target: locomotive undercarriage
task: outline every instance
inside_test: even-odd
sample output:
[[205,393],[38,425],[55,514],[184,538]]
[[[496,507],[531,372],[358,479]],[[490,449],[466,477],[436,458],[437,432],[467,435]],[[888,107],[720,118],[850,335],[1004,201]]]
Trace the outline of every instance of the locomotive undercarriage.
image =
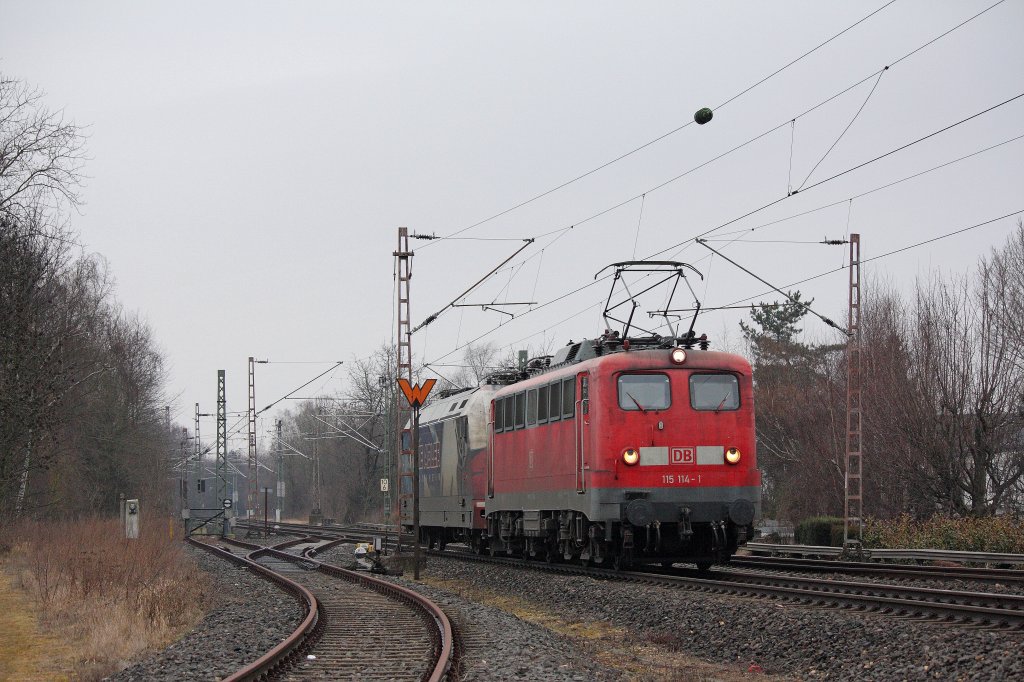
[[738,526],[731,521],[690,523],[686,509],[682,509],[679,522],[654,521],[638,526],[626,519],[592,522],[580,511],[502,511],[488,515],[486,532],[475,531],[468,540],[478,553],[541,559],[551,562],[563,561],[623,568],[635,564],[659,563],[666,566],[676,562],[695,562],[702,571],[717,563],[726,563],[746,537],[748,528]]

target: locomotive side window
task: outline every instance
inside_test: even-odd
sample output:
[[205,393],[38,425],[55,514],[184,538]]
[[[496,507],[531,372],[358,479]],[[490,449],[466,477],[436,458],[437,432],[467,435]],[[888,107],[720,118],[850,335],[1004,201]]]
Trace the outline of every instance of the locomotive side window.
[[525,393],[519,393],[515,395],[515,428],[520,429],[525,426],[526,402],[526,397]]
[[514,422],[515,400],[513,396],[509,396],[503,400],[504,406],[504,431],[512,431],[514,427]]
[[731,374],[692,374],[690,378],[690,398],[692,409],[715,411],[739,409],[739,390],[737,377]]
[[527,392],[527,425],[532,426],[537,424],[538,416],[538,393],[537,389],[532,389]]
[[621,409],[628,411],[662,410],[670,408],[671,403],[670,378],[664,374],[623,374],[618,377],[618,402]]
[[556,382],[550,385],[549,410],[549,422],[558,421],[561,417],[561,386],[560,382]]
[[571,377],[561,382],[562,390],[562,414],[564,418],[572,418],[575,413],[575,378]]
[[542,424],[548,422],[548,406],[549,388],[546,384],[538,389],[537,421]]
[[499,399],[499,400],[494,401],[494,432],[500,432],[503,430],[504,418],[504,409],[503,400]]

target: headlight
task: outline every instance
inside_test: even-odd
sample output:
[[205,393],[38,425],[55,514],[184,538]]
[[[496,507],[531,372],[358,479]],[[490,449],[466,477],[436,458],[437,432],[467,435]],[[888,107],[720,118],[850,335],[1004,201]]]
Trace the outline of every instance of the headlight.
[[738,464],[741,458],[741,453],[737,448],[733,447],[727,450],[725,454],[726,461],[730,464]]
[[622,455],[623,463],[629,466],[635,465],[639,462],[640,456],[639,451],[633,448],[627,448]]
[[680,348],[676,348],[671,351],[671,360],[676,364],[684,364],[686,357],[686,353],[684,349]]

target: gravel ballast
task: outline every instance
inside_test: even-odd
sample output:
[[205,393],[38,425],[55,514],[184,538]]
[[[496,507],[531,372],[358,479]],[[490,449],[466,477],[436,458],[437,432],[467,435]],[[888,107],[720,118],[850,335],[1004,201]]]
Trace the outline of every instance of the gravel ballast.
[[291,633],[301,622],[303,611],[301,603],[274,584],[245,569],[198,548],[188,547],[202,572],[197,578],[212,580],[214,602],[203,620],[180,640],[146,660],[134,664],[109,678],[117,681],[210,680],[221,679],[259,658]]
[[[603,681],[624,679],[621,671],[602,665],[570,638],[554,634],[547,628],[523,620],[508,612],[467,599],[451,591],[412,581],[405,576],[386,578],[421,593],[439,605],[449,617],[462,645],[457,679],[466,681],[485,680],[534,680],[545,682],[588,680]],[[354,558],[354,545],[344,544],[316,556],[317,560],[349,568]]]
[[741,663],[766,672],[813,679],[1024,679],[1024,634],[994,631],[979,628],[945,625],[825,608],[810,608],[761,599],[724,597],[677,589],[568,576],[432,557],[424,574],[508,594],[578,621],[607,622],[624,628],[632,640],[694,655],[713,661]]

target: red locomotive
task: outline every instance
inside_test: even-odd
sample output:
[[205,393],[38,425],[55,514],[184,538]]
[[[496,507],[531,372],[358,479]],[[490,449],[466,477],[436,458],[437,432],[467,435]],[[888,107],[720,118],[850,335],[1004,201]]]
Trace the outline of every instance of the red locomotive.
[[[598,339],[569,344],[553,356],[531,360],[524,369],[492,376],[489,384],[450,395],[422,409],[420,420],[421,533],[428,543],[467,542],[479,551],[606,564],[694,562],[702,569],[727,560],[750,532],[760,505],[760,474],[756,465],[751,365],[741,356],[707,350],[707,341],[694,338],[692,331],[682,338],[625,338],[610,332]],[[403,496],[402,523],[411,523],[411,501]]]

